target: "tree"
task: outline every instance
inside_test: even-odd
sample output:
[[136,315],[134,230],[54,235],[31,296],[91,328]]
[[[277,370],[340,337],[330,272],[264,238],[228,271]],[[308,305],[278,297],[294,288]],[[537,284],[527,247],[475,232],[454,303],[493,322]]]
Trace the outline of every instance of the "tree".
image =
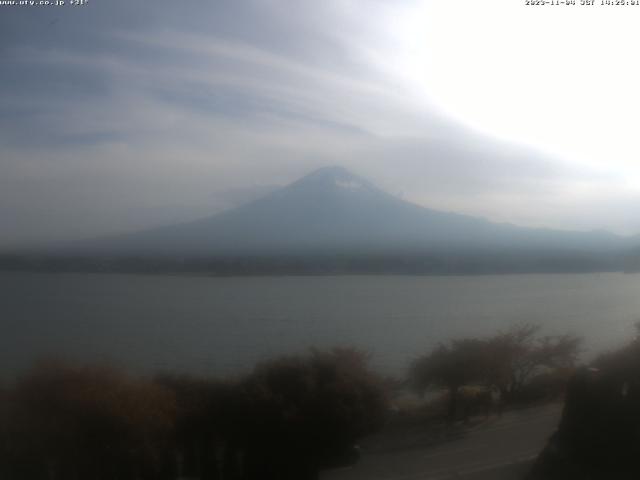
[[448,422],[454,422],[460,397],[460,387],[471,384],[477,384],[499,389],[502,401],[510,401],[517,397],[535,376],[543,372],[571,367],[575,364],[580,349],[581,339],[572,335],[549,336],[539,337],[540,326],[531,324],[521,324],[487,339],[458,339],[445,344],[441,344],[428,354],[417,359],[410,367],[409,380],[416,390],[420,392],[431,386],[442,387],[448,389],[449,401],[447,411]]
[[229,467],[227,459],[234,456],[233,447],[229,442],[238,415],[234,415],[231,406],[236,400],[236,386],[231,382],[205,378],[200,378],[187,375],[162,374],[155,377],[154,383],[172,392],[176,402],[176,413],[172,439],[172,447],[177,455],[177,477],[194,477],[203,479],[216,478],[220,470]]
[[555,480],[588,479],[635,479],[640,477],[640,444],[639,440],[640,424],[640,341],[637,337],[628,344],[620,349],[602,354],[587,368],[578,369],[569,382],[561,420],[556,431],[534,464],[530,477],[534,479]]
[[9,422],[9,391],[0,383],[0,478],[9,478],[9,472],[7,466],[9,461],[10,443],[8,434]]
[[556,369],[573,367],[577,360],[582,340],[578,337],[566,335],[537,337],[540,330],[539,325],[525,323],[516,326],[491,338],[487,342],[487,357],[484,362],[486,370],[485,383],[496,386],[500,391],[503,400],[509,401],[517,397],[534,376],[542,372]]
[[447,413],[447,421],[454,422],[457,408],[459,388],[470,383],[482,381],[486,373],[486,342],[478,339],[462,339],[454,340],[447,344],[440,344],[430,353],[417,359],[410,367],[409,378],[413,386],[417,391],[422,392],[429,387],[434,386],[443,387],[448,390],[449,399]]
[[8,433],[12,468],[10,478],[24,478],[61,480],[92,479],[157,479],[164,466],[167,442],[172,428],[174,412],[174,400],[170,392],[150,382],[134,379],[113,368],[98,366],[78,366],[57,362],[39,364],[20,380],[13,390],[10,400]]
[[353,446],[360,437],[373,432],[382,426],[388,409],[386,396],[379,378],[369,370],[366,355],[353,349],[335,349],[329,352],[313,351],[308,355],[285,356],[259,365],[244,384],[245,414],[243,428],[247,462],[248,478],[265,480],[274,478],[295,480],[316,479],[319,469],[347,462],[354,453]]

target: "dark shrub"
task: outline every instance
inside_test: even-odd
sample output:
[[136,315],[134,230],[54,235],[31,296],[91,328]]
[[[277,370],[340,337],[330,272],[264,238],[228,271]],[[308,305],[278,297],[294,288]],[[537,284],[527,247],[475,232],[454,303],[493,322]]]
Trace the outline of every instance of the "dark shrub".
[[315,478],[321,468],[349,463],[356,459],[355,443],[361,437],[376,430],[383,424],[387,410],[386,396],[380,380],[368,369],[366,355],[350,349],[337,349],[329,352],[312,351],[309,355],[284,357],[261,364],[243,381],[235,383],[173,375],[161,375],[150,381],[135,379],[113,368],[97,366],[78,366],[57,362],[42,363],[31,370],[7,392],[0,391],[0,477],[15,480],[143,480],[191,477],[206,480],[222,479],[245,480],[301,480]]
[[640,477],[640,395],[640,343],[636,341],[619,351],[600,356],[592,367],[579,370],[571,379],[559,428],[537,460],[532,473],[532,478],[549,480],[560,479],[635,479]]
[[562,398],[565,394],[572,375],[576,372],[574,368],[559,368],[554,370],[550,370],[536,375],[527,383],[513,396],[512,401],[519,404],[524,404],[558,400]]
[[39,364],[18,382],[9,400],[10,421],[8,427],[9,451],[11,478],[81,480],[158,478],[164,467],[163,463],[174,414],[174,400],[170,392],[152,383],[133,379],[114,369],[106,367],[79,367],[63,363]]
[[486,373],[487,342],[476,339],[451,340],[448,344],[441,344],[428,354],[419,358],[412,363],[409,372],[409,380],[414,389],[420,393],[432,386],[445,388],[448,392],[447,420],[453,423],[458,413],[459,391],[462,386],[481,381]]
[[240,417],[236,386],[232,383],[211,379],[198,378],[186,375],[171,375],[166,374],[155,377],[155,383],[172,392],[176,401],[176,409],[175,426],[172,438],[172,450],[176,457],[174,475],[206,479],[221,477],[227,469],[239,470],[228,464],[233,461],[232,457],[237,450],[231,440],[236,436],[237,422]]
[[265,479],[298,479],[316,478],[319,469],[355,461],[354,445],[359,438],[380,428],[388,411],[386,397],[379,378],[368,369],[366,355],[352,349],[336,349],[330,352],[313,351],[310,355],[284,357],[259,365],[242,387],[247,415],[243,419],[244,446],[247,454],[248,478]]
[[9,391],[0,384],[0,478],[9,478],[9,473],[8,466],[9,460],[10,444],[8,436],[9,422]]

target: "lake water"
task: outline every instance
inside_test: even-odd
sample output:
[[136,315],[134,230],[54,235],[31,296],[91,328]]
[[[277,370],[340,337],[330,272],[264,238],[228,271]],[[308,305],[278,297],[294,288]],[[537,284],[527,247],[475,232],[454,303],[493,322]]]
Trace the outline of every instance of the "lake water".
[[581,274],[424,277],[420,276],[353,276],[214,278],[208,277],[170,276],[1,273],[0,278],[0,371],[6,375],[25,369],[38,356],[55,355],[92,360],[108,360],[139,371],[176,370],[210,374],[230,374],[246,371],[257,361],[279,353],[300,352],[311,346],[353,345],[371,352],[373,365],[385,373],[401,374],[413,358],[442,341],[453,337],[489,335],[520,321],[541,323],[546,334],[572,333],[584,336],[588,355],[620,344],[634,335],[634,323],[640,319],[640,275],[608,274]]

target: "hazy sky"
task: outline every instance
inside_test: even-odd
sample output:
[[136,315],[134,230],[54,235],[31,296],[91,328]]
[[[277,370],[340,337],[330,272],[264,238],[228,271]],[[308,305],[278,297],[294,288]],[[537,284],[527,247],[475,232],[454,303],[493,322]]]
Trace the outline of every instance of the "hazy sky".
[[422,205],[526,225],[574,229],[604,228],[627,234],[640,232],[640,68],[638,61],[640,6],[525,6],[524,0],[344,1],[89,0],[87,6],[0,6],[0,245],[69,239],[140,228],[204,216],[252,198],[324,165],[341,164],[391,192]]

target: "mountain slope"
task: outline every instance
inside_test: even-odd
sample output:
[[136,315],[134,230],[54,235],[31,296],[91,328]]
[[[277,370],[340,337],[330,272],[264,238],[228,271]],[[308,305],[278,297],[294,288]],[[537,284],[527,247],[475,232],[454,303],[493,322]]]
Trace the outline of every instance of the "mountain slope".
[[287,186],[247,205],[198,221],[85,242],[74,246],[74,250],[88,254],[199,257],[333,254],[385,254],[426,253],[466,254],[484,252],[613,252],[625,247],[626,239],[606,232],[568,232],[540,229],[529,229],[506,224],[496,224],[479,218],[427,209],[396,198],[380,190],[367,181],[340,167],[327,167],[314,172]]

